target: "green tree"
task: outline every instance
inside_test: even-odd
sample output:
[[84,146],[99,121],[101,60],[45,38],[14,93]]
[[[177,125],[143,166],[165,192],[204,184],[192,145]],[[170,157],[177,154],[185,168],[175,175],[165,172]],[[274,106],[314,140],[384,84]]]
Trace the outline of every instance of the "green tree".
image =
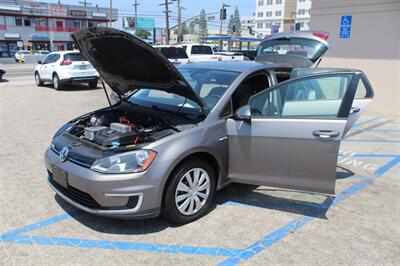
[[202,40],[204,37],[208,35],[207,24],[206,12],[203,8],[200,13],[199,20],[198,19],[199,34]]
[[145,30],[136,30],[135,35],[140,38],[147,40],[151,35],[151,33],[149,31]]
[[231,15],[231,16],[228,23],[228,30],[229,34],[233,35],[234,34],[238,36],[242,35],[241,34],[241,24],[239,11],[237,6],[236,5],[234,15]]

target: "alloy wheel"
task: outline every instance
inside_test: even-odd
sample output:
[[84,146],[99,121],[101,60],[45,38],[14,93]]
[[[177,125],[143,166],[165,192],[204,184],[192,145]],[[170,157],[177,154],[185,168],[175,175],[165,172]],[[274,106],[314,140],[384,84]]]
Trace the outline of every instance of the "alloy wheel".
[[210,178],[206,170],[199,168],[193,168],[186,172],[179,181],[176,189],[175,196],[175,203],[178,210],[181,214],[189,216],[194,214],[200,211],[207,202],[210,192]]

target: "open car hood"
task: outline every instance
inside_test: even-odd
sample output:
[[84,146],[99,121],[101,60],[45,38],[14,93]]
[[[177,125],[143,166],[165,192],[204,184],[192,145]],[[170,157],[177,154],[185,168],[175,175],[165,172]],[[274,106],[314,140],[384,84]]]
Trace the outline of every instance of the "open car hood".
[[263,42],[261,42],[257,50],[257,56],[255,57],[255,61],[260,62],[285,63],[290,65],[294,68],[309,68],[323,56],[329,48],[328,41],[327,43],[328,34],[321,32],[284,32],[282,33],[274,34],[265,38]]
[[200,97],[198,96],[172,63],[154,48],[140,39],[126,32],[112,28],[98,27],[93,27],[84,29],[72,34],[72,36],[80,50],[111,88],[113,90],[121,96],[136,89],[143,88],[160,90],[179,95],[185,97],[198,103],[203,108],[204,104]]

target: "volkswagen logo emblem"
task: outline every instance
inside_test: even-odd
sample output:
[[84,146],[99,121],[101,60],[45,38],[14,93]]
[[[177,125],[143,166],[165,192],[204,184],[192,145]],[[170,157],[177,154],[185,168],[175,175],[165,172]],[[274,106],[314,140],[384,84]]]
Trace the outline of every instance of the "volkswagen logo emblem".
[[59,155],[59,159],[63,162],[67,160],[69,151],[67,147],[63,147],[60,152]]

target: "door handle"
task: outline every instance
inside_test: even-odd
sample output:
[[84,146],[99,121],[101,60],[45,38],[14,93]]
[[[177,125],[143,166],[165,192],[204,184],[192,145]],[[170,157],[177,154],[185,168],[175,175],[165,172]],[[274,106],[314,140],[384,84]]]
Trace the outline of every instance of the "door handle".
[[351,107],[350,111],[351,115],[353,113],[357,113],[361,111],[362,110],[358,107]]
[[339,131],[329,130],[315,130],[317,131],[313,131],[313,136],[318,137],[324,139],[334,138],[339,136],[340,134],[340,132]]

